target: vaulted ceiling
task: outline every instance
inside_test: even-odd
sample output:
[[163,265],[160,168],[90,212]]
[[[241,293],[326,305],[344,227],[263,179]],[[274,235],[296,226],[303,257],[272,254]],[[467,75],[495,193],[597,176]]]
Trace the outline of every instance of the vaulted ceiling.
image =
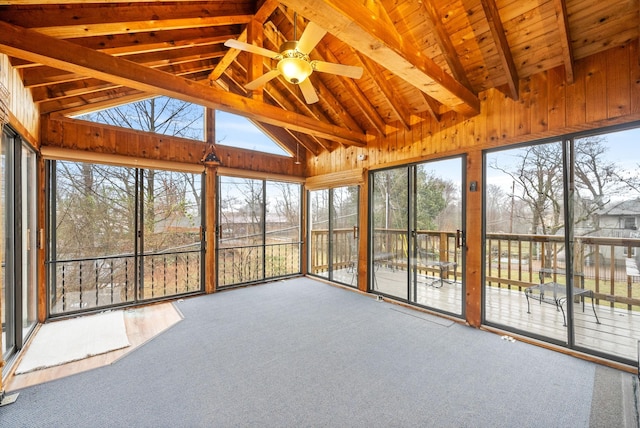
[[[520,95],[519,82],[536,73],[563,65],[567,84],[573,83],[574,61],[639,38],[640,17],[639,0],[313,0],[113,1],[109,2],[28,0],[0,1],[0,52],[7,54],[43,114],[75,115],[157,95],[167,95],[251,118],[292,151],[298,144],[314,155],[341,145],[366,145],[375,135],[386,135],[398,128],[408,128],[428,115],[436,120],[451,110],[468,118],[480,113],[479,93],[494,87],[516,100]],[[327,31],[310,54],[311,59],[361,67],[365,71],[359,80],[315,71],[310,77],[320,102],[307,105],[299,87],[277,77],[257,90],[245,90],[246,83],[275,68],[278,61],[224,46],[226,39],[237,39],[277,52],[282,42],[298,38],[310,21]]]

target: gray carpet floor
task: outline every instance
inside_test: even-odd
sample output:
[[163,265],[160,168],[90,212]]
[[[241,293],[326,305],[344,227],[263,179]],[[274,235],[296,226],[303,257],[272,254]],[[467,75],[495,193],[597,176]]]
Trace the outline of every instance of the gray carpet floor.
[[[588,427],[596,414],[607,424],[606,413],[592,410],[598,365],[521,342],[510,342],[496,335],[306,278],[298,278],[187,299],[174,303],[185,317],[177,325],[109,366],[24,389],[14,404],[0,408],[0,427],[347,427]],[[606,404],[606,396],[596,396],[595,400]],[[634,376],[614,371],[616,376]]]

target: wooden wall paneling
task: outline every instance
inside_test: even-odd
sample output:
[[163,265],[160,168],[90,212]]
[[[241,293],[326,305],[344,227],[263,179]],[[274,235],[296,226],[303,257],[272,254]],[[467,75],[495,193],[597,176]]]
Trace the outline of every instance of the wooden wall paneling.
[[514,112],[515,118],[514,118],[516,129],[515,136],[526,135],[531,132],[531,116],[530,112],[531,106],[531,78],[521,79],[520,86],[520,97],[518,101],[517,108]]
[[[43,145],[78,150],[88,150],[95,153],[104,153],[160,160],[167,160],[198,165],[206,147],[204,142],[129,130],[72,119],[44,119],[42,127]],[[304,166],[293,165],[292,158],[238,149],[226,146],[217,146],[217,153],[225,167],[234,168],[300,177],[304,175]],[[103,142],[90,146],[94,138],[103,140]]]
[[462,127],[463,131],[462,142],[462,149],[468,149],[476,144],[477,135],[476,137],[477,125],[475,121],[471,120],[466,120],[468,121],[463,122]]
[[477,117],[472,119],[474,123],[474,146],[485,146],[488,140],[487,135],[487,124],[485,119],[488,114],[488,91],[480,93],[479,97],[481,101],[481,107],[482,113]]
[[420,156],[420,141],[419,124],[414,124],[410,126],[409,133],[409,137],[407,150],[407,154],[409,157],[414,159]]
[[[40,125],[38,107],[34,104],[30,90],[24,87],[19,71],[11,67],[9,59],[6,55],[0,53],[0,81],[9,92],[10,96],[9,101],[9,106],[11,113],[9,123],[16,128],[26,138],[33,144],[34,140],[37,146]],[[26,133],[30,135],[24,135]]]
[[631,82],[630,93],[630,113],[640,113],[640,41],[636,40],[629,44],[630,70],[630,74],[629,81]]
[[574,70],[574,83],[566,86],[566,101],[567,105],[566,112],[566,126],[571,127],[585,123],[586,119],[586,89],[585,80],[588,66],[585,61],[577,61]]
[[548,117],[549,129],[560,129],[566,126],[566,80],[565,78],[564,67],[557,67],[547,72],[548,79],[547,83],[548,101]]
[[[494,88],[487,91],[486,112],[484,119],[486,123],[486,141],[491,143],[492,145],[496,144],[499,140],[500,116],[500,105],[499,101],[500,97],[500,92]],[[477,119],[482,120],[482,117]]]
[[452,140],[452,129],[449,125],[445,118],[443,118],[440,123],[441,130],[439,133],[440,137],[438,147],[438,153],[445,153],[450,151],[455,150],[454,142]]
[[547,76],[546,71],[535,75],[531,76],[532,89],[531,94],[531,133],[541,133],[548,130],[548,117]]
[[418,120],[411,125],[412,138],[411,151],[410,156],[413,158],[417,158],[421,157],[422,151],[422,137],[421,132],[422,120]]
[[412,139],[411,130],[403,127],[399,127],[398,129],[401,129],[401,144],[397,149],[395,155],[395,160],[406,158],[410,156],[411,142],[412,144],[411,137]]
[[501,107],[499,111],[500,123],[500,132],[499,136],[501,141],[515,136],[515,119],[517,100],[514,100],[503,93],[500,93],[500,105]]
[[628,72],[630,65],[629,49],[625,46],[611,48],[605,52],[606,74],[607,118],[613,118],[630,114],[630,84]]
[[586,121],[591,122],[601,120],[607,118],[607,85],[605,55],[587,57],[584,61],[586,66],[585,87],[586,113]]

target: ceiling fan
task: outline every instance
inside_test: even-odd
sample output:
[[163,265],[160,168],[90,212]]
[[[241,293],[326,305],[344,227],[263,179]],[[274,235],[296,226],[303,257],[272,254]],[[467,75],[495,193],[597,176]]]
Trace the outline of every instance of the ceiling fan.
[[[295,84],[299,86],[307,104],[313,104],[319,100],[316,91],[308,78],[313,71],[328,73],[353,78],[361,78],[363,71],[361,67],[345,65],[309,59],[309,54],[325,35],[327,31],[310,21],[299,40],[287,41],[282,44],[278,52],[267,49],[233,39],[227,40],[225,46],[264,56],[278,61],[277,67],[248,83],[245,88],[251,90],[256,89],[273,79],[281,75],[290,83]],[[294,40],[296,37],[296,22],[294,18]]]

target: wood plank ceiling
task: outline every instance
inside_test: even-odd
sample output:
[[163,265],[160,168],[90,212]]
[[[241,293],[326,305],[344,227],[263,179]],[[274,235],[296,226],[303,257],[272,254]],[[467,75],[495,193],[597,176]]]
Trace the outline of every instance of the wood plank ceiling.
[[[469,118],[480,112],[479,93],[494,87],[516,100],[520,95],[519,81],[539,72],[564,65],[566,82],[572,84],[574,61],[639,38],[639,0],[294,0],[130,1],[92,2],[84,0],[48,1],[0,1],[0,51],[8,55],[43,114],[76,115],[156,95],[167,95],[252,118],[293,153],[298,144],[312,154],[334,150],[339,144],[364,146],[375,136],[386,135],[399,128],[408,128],[427,116],[437,119],[450,110]],[[228,48],[223,43],[228,39],[239,39],[277,52],[282,41],[294,40],[294,19],[298,38],[310,20],[328,32],[309,55],[313,59],[361,67],[365,72],[359,80],[314,71],[310,77],[320,102],[307,105],[298,87],[278,77],[254,92],[243,88],[250,80],[276,67],[276,60]]]

